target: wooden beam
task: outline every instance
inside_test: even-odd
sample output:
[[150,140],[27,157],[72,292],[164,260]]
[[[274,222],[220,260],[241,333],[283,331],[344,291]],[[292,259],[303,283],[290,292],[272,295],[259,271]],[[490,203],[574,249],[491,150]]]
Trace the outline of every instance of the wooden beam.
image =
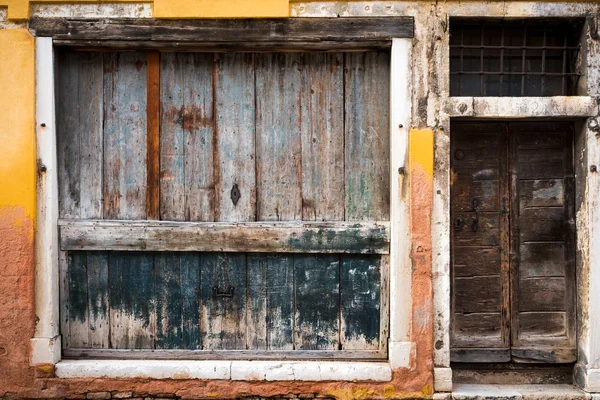
[[206,359],[213,360],[267,360],[271,359],[282,360],[358,360],[363,361],[387,359],[387,353],[377,350],[300,350],[278,351],[236,350],[147,350],[115,349],[63,349],[64,357],[83,359],[111,359],[115,360],[124,359],[179,360],[202,360]]
[[159,142],[160,128],[160,53],[156,52],[148,52],[147,55],[147,192],[147,200],[146,204],[147,208],[147,219],[152,220],[159,220],[160,178],[160,146]]
[[110,19],[94,20],[63,18],[31,18],[29,25],[31,32],[38,36],[51,37],[55,40],[81,41],[107,41],[164,42],[193,42],[207,44],[227,44],[268,43],[277,42],[295,46],[328,45],[333,47],[346,43],[379,43],[397,38],[412,38],[414,34],[414,21],[412,17],[354,17],[352,18],[299,18],[277,19],[208,19],[186,20],[128,19]]
[[300,223],[284,222],[264,223],[260,222],[238,223],[206,223],[184,222],[87,220],[86,220],[60,220],[59,224],[62,250],[104,250],[127,251],[191,251],[214,252],[263,252],[389,254],[389,222],[304,222]]

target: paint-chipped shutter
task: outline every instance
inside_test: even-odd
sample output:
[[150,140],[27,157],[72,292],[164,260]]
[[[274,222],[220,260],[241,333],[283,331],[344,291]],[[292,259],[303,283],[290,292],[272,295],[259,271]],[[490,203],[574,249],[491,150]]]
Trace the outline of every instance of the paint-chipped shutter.
[[[320,357],[303,351],[322,351],[325,357],[386,358],[389,231],[389,52],[319,53],[209,53],[78,52],[58,51],[58,128],[62,275],[62,325],[66,354],[83,355],[87,349],[104,349],[110,355],[110,349],[187,350],[248,350],[267,358],[270,351],[292,351],[300,357]],[[151,235],[161,229],[202,229],[207,224],[226,233],[207,251],[183,251],[177,242],[160,249],[161,237],[154,242],[127,234],[115,239],[124,230]],[[243,224],[260,222],[266,234],[287,221],[295,229],[309,223],[319,227],[283,241],[260,251],[244,248],[249,241],[261,239]],[[160,82],[159,98],[154,97],[151,85]],[[152,223],[153,214],[169,226]],[[153,135],[159,135],[158,146],[153,146]]]

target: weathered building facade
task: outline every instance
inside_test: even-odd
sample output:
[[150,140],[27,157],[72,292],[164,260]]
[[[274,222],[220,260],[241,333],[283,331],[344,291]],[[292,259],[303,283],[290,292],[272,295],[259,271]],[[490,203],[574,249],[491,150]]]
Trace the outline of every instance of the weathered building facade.
[[[0,396],[15,398],[105,398],[116,397],[239,398],[249,397],[410,398],[569,396],[591,398],[600,395],[600,269],[595,231],[600,228],[598,183],[600,68],[600,6],[596,2],[262,1],[159,0],[140,2],[0,0],[0,142],[6,153],[0,165],[0,293]],[[519,388],[499,387],[507,383],[530,384]]]

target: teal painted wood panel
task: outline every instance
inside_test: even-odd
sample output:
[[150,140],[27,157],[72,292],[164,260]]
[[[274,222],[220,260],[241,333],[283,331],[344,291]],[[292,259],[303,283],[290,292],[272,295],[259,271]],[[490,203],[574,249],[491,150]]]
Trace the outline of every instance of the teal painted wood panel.
[[201,297],[200,318],[201,340],[204,349],[219,350],[232,350],[245,349],[247,336],[246,311],[247,295],[246,254],[226,253],[203,253],[201,257]]
[[338,350],[340,346],[339,334],[340,330],[339,309],[340,302],[339,293],[339,281],[340,257],[336,255],[294,255],[295,288],[295,350]]
[[88,302],[88,296],[87,283],[88,279],[87,264],[87,257],[85,252],[74,252],[69,256],[68,297],[69,344],[73,348],[85,348],[90,347],[89,338]]
[[89,340],[89,346],[92,348],[109,348],[110,342],[109,300],[108,265],[108,252],[87,252],[87,272],[88,300]]
[[201,283],[200,258],[200,253],[179,253],[180,261],[181,291],[182,306],[181,304],[182,326],[181,348],[186,349],[197,350],[202,348],[200,326]]
[[120,252],[75,252],[69,256],[69,348],[236,350],[360,350],[379,348],[381,284],[380,279],[380,257],[369,255],[323,255],[256,253]]
[[147,184],[146,169],[147,149],[146,145],[147,129],[146,122],[147,90],[147,65],[145,52],[123,52],[121,53],[106,53],[104,62],[104,149],[106,156],[104,160],[104,217],[110,219],[146,219],[146,188]]
[[111,252],[109,258],[109,292],[110,314],[110,340],[112,348],[121,349],[154,349],[155,315],[155,309],[154,260],[153,253]]
[[266,256],[267,268],[266,275],[267,289],[267,319],[266,323],[267,339],[267,346],[269,350],[294,350],[294,339],[293,335],[294,323],[294,256],[287,254],[269,254]]
[[340,273],[340,308],[342,348],[346,350],[363,349],[378,349],[380,342],[380,322],[381,318],[380,311],[381,280],[380,261],[379,257],[355,255],[342,255]]
[[155,348],[160,349],[181,348],[183,323],[182,318],[182,292],[181,269],[180,257],[177,253],[167,252],[154,254],[154,261],[155,290],[156,302],[156,325]]

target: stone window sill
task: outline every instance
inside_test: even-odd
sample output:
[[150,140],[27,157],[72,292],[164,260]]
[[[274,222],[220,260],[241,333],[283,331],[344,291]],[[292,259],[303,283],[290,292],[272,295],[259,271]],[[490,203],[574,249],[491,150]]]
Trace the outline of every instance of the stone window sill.
[[229,380],[244,381],[390,381],[392,377],[392,370],[389,362],[348,362],[294,361],[223,361],[161,360],[63,360],[56,364],[56,377],[61,378],[122,378],[175,379]]

